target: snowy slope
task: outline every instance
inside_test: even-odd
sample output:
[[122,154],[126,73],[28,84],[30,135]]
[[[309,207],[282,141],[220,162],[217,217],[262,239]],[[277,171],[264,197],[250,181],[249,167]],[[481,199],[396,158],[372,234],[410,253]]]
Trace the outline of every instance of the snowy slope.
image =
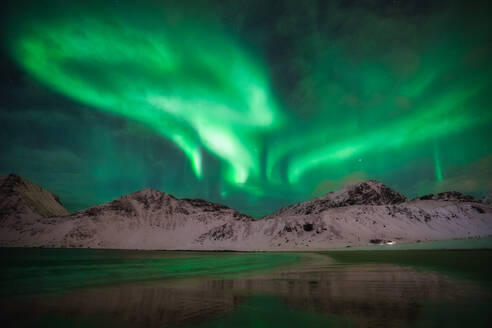
[[[202,247],[211,249],[220,248],[245,249],[319,249],[373,244],[392,241],[398,243],[492,235],[492,206],[484,204],[456,192],[445,193],[409,201],[399,194],[379,182],[370,180],[346,186],[338,191],[330,193],[316,199],[286,207],[260,220],[243,224],[232,223],[209,232],[194,242]],[[227,232],[221,235],[218,231]]]
[[61,204],[57,196],[49,192],[37,185],[15,174],[11,174],[0,178],[0,245],[10,244],[13,246],[21,245],[15,241],[26,240],[26,246],[33,242],[32,234],[42,233],[47,225],[48,227],[51,222],[57,222],[58,218],[54,219],[54,217],[59,217],[70,214]]
[[99,248],[158,249],[168,249],[181,248],[186,245],[186,241],[228,221],[251,220],[251,218],[225,206],[208,202],[203,200],[179,199],[165,193],[150,189],[147,189],[121,197],[108,203],[90,208],[70,215],[52,219],[48,222],[40,221],[30,227],[21,235],[14,239],[6,240],[2,231],[1,245],[8,246],[84,247]]
[[168,194],[150,189],[143,190],[117,199],[109,203],[93,207],[70,215],[32,220],[27,225],[25,220],[19,220],[0,227],[0,245],[8,246],[79,247],[137,249],[191,249],[214,250],[269,250],[322,249],[361,245],[387,241],[408,242],[492,235],[492,206],[454,192],[425,196],[418,199],[410,200],[377,181],[371,180],[348,185],[341,189],[318,198],[286,207],[269,216],[256,220],[225,206],[201,200],[178,199]]

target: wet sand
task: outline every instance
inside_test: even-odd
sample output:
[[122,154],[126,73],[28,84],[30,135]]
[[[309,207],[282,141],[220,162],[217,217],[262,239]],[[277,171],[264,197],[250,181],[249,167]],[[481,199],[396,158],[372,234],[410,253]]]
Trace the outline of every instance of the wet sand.
[[[110,262],[119,251],[111,251],[116,253],[96,255],[115,266],[116,275],[111,283],[63,286],[56,291],[4,295],[0,300],[0,317],[4,327],[184,327],[321,327],[432,327],[487,326],[491,319],[488,308],[492,300],[492,290],[479,281],[460,279],[439,272],[392,264],[371,263],[367,264],[337,262],[325,254],[304,253],[296,256],[296,261],[287,261],[292,254],[272,254],[284,258],[268,266],[256,266],[248,254],[213,253],[209,254],[180,252],[176,253],[127,253],[121,254],[121,261]],[[132,259],[141,258],[189,259],[198,257],[210,263],[210,267],[201,274],[178,275],[182,272],[176,269],[178,276],[127,281],[118,280],[118,266],[128,266]],[[242,269],[214,270],[213,266],[231,255]],[[69,254],[73,261],[80,257],[87,262],[87,254],[77,254],[77,249]],[[253,260],[272,261],[271,253],[263,253]],[[12,277],[11,284],[21,284],[23,280]],[[29,266],[29,272],[35,276],[36,269]],[[66,259],[64,270],[69,270]],[[40,272],[46,274],[46,268]]]

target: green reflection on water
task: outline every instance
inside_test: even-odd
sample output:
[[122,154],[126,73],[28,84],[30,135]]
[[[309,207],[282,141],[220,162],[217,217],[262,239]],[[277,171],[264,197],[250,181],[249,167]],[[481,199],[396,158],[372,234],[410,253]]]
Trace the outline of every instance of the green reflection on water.
[[52,293],[62,292],[78,287],[174,278],[202,276],[225,277],[229,278],[252,271],[256,272],[268,270],[278,266],[293,263],[298,260],[299,254],[285,253],[280,254],[270,253],[252,253],[182,252],[118,251],[67,249],[50,250],[30,249],[1,249],[0,254],[3,267],[0,271],[0,296]]
[[[151,326],[188,325],[199,328],[218,327],[391,327],[398,326],[421,327],[485,327],[490,320],[490,291],[482,288],[490,278],[492,251],[344,251],[320,252],[325,256],[335,258],[337,264],[319,261],[322,256],[305,253],[162,252],[158,251],[144,251],[61,249],[0,249],[2,267],[0,273],[0,295],[3,301],[0,321],[7,326],[18,327],[20,322],[33,327],[98,327]],[[184,284],[160,286],[156,284],[124,284],[107,288],[102,285],[200,276],[201,283],[188,287],[188,280],[181,280]],[[388,263],[435,271],[476,280],[479,284],[444,278],[434,274],[395,267],[391,269],[379,263]],[[269,271],[289,264],[293,265],[270,275],[252,276],[251,273]],[[99,286],[76,293],[72,289],[86,286]],[[10,298],[15,295],[36,296],[40,297]],[[73,292],[65,294],[45,295],[59,292]],[[244,279],[220,279],[241,277],[247,275]],[[357,266],[365,263],[375,264],[370,266]],[[209,282],[215,279],[221,280],[215,284]]]

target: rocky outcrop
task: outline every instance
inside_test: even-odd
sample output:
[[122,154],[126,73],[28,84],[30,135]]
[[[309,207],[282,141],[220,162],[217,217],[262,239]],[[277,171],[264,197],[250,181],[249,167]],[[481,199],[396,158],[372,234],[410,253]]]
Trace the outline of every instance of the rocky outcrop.
[[431,200],[446,201],[467,202],[479,202],[473,196],[465,195],[459,192],[455,191],[449,191],[447,192],[443,192],[436,194],[430,194],[419,197],[416,199],[425,200]]

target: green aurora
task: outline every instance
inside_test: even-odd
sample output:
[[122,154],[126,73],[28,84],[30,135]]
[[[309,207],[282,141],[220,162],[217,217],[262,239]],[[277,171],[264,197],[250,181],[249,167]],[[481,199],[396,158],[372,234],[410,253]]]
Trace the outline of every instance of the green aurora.
[[3,173],[15,171],[59,194],[69,209],[74,210],[100,203],[142,188],[151,187],[182,197],[198,197],[227,204],[252,215],[262,215],[286,204],[318,196],[351,181],[371,178],[380,180],[410,196],[453,189],[479,196],[492,188],[492,114],[489,98],[492,93],[492,54],[489,4],[477,2],[467,4],[431,2],[365,1],[357,3],[338,1],[287,1],[277,4],[268,1],[106,2],[20,1],[7,5],[4,27],[4,98],[0,104],[2,133],[0,169]]

